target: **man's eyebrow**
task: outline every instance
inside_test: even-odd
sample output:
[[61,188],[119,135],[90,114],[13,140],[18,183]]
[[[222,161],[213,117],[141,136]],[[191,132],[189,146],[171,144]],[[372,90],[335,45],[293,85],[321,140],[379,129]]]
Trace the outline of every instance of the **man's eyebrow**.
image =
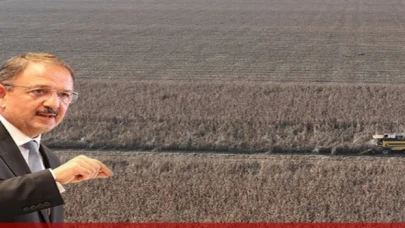
[[32,88],[39,87],[46,87],[51,88],[49,86],[37,84],[32,85],[28,86]]
[[[35,89],[33,88],[47,88],[54,89],[50,86],[38,84],[35,84],[28,87]],[[58,91],[70,92],[74,92],[73,90],[63,89],[59,90]]]

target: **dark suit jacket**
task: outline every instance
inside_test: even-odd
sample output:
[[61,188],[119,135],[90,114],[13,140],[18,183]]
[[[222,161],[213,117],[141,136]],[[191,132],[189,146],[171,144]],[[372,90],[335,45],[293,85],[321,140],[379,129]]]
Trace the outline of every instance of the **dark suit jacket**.
[[[39,222],[43,223],[52,222],[63,222],[63,206],[64,202],[58,189],[55,181],[50,171],[46,170],[34,173],[31,172],[18,147],[4,126],[0,122],[0,222]],[[59,158],[41,143],[40,149],[44,162],[46,168],[57,168],[60,164]]]

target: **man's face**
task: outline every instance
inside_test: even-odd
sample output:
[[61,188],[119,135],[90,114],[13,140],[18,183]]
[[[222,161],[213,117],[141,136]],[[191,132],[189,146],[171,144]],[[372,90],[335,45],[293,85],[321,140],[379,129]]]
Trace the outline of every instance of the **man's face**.
[[[58,96],[57,91],[73,91],[73,80],[69,71],[62,67],[55,65],[44,63],[29,63],[26,69],[9,83],[17,85],[8,89],[0,84],[2,92],[0,99],[0,114],[12,124],[28,136],[35,137],[56,127],[61,122],[65,115],[69,105],[62,102]],[[41,90],[33,91],[29,89],[17,86],[21,86],[36,88],[51,88],[52,91],[49,96],[40,96]]]

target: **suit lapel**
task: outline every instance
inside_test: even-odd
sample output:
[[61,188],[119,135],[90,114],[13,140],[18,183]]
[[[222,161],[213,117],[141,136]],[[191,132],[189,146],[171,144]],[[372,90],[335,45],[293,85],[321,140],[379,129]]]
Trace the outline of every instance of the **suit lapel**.
[[50,161],[50,158],[48,154],[49,153],[49,149],[48,149],[44,146],[41,144],[39,150],[39,151],[41,154],[43,159],[44,165],[44,166],[46,169],[49,168],[55,168],[53,162]]
[[[55,165],[53,163],[50,159],[50,156],[48,155],[49,151],[50,150],[45,147],[46,146],[40,145],[39,152],[41,153],[43,160],[45,169],[52,168],[54,168]],[[47,209],[41,210],[41,212],[46,222],[50,222],[50,215],[52,208]]]
[[31,173],[30,169],[27,164],[19,149],[15,143],[10,135],[4,127],[0,122],[0,159],[3,159],[15,176],[20,176]]

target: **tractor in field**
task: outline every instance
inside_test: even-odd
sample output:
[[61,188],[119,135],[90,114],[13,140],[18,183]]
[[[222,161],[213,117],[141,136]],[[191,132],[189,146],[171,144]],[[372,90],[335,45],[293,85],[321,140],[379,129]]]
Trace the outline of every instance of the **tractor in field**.
[[376,144],[375,143],[376,148],[374,149],[378,152],[381,152],[382,154],[387,155],[393,152],[405,152],[405,134],[403,134],[393,133],[393,134],[373,135],[373,139],[375,140]]

